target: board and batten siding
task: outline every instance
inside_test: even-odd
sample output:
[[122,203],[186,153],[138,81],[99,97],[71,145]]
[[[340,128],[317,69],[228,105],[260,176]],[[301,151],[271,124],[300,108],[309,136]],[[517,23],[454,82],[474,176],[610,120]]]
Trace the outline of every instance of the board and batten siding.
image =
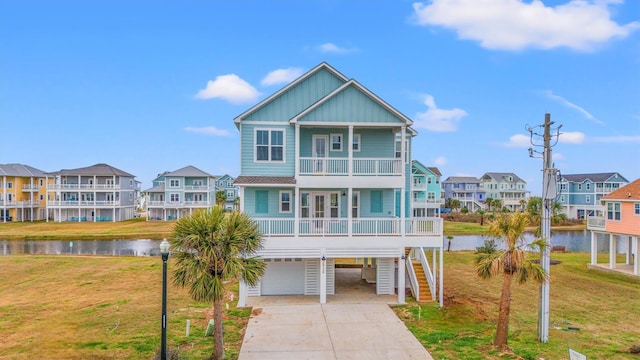
[[[267,125],[241,124],[240,130],[241,132],[241,174],[247,176],[294,176],[295,168],[295,128],[285,123],[282,125]],[[256,142],[255,137],[256,129],[265,130],[284,130],[284,162],[255,161]]]
[[327,70],[322,70],[313,74],[303,81],[255,111],[244,118],[244,120],[259,121],[289,120],[316,102],[342,85],[345,82]]
[[[258,218],[294,218],[295,199],[292,195],[291,199],[291,213],[280,213],[279,209],[280,203],[280,191],[289,191],[294,192],[294,188],[266,188],[250,187],[245,189],[243,201],[244,203],[244,212],[253,217]],[[257,210],[264,205],[266,206],[267,213],[258,213]],[[262,196],[266,196],[266,204],[263,202],[259,205],[255,202],[259,199],[262,199]]]
[[352,85],[341,91],[316,108],[303,116],[300,121],[303,125],[305,121],[322,122],[328,122],[343,121],[347,118],[350,123],[356,123],[360,122],[367,123],[397,123],[399,126],[405,122],[397,116]]

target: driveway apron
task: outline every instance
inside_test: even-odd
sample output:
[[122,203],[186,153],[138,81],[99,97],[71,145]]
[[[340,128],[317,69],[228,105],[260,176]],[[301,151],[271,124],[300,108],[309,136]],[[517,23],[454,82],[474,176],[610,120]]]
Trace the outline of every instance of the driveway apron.
[[252,315],[248,324],[239,356],[239,360],[292,359],[365,359],[369,360],[406,359],[433,359],[420,343],[399,319],[388,305],[383,303],[300,303],[294,304],[278,303],[274,304],[254,306]]

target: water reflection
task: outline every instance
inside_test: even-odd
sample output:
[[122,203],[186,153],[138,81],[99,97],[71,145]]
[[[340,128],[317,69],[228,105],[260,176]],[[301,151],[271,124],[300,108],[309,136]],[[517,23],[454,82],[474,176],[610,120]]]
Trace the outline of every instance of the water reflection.
[[[70,241],[48,240],[0,240],[0,255],[20,254],[87,255],[116,256],[158,256],[160,240],[140,239],[128,240],[122,239],[114,240],[78,240]],[[551,246],[565,246],[566,251],[577,252],[590,252],[591,231],[552,231]],[[451,242],[451,250],[474,250],[478,247],[482,246],[487,237],[475,235],[454,236]],[[599,233],[598,244],[598,252],[609,252],[609,240]],[[627,251],[627,241],[618,241],[618,252],[623,253]],[[447,249],[448,239],[444,237],[444,248]],[[533,235],[528,234],[527,239],[533,239]]]

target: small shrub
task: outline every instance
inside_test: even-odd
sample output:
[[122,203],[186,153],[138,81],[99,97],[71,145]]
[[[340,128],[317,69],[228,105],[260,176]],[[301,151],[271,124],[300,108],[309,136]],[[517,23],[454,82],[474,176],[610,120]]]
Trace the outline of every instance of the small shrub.
[[637,345],[632,345],[629,350],[630,353],[633,354],[640,354],[640,344],[635,344]]
[[488,240],[484,240],[484,242],[482,246],[478,247],[476,247],[476,253],[484,253],[489,254],[493,253],[497,251],[497,245],[495,240],[494,239],[490,239]]
[[[180,355],[180,351],[178,349],[172,348],[167,348],[166,353],[166,358],[169,360],[182,360],[186,359],[185,357]],[[161,350],[162,349],[158,348],[153,358],[153,360],[160,360],[161,358]]]

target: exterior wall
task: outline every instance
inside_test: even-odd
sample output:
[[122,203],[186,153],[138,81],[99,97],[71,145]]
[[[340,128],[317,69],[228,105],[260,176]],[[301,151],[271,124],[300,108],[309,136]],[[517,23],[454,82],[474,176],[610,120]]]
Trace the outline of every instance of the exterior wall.
[[606,231],[612,233],[629,235],[640,236],[640,215],[635,215],[635,208],[636,204],[640,204],[640,202],[621,202],[621,218],[619,221],[606,219]]
[[[257,176],[293,176],[295,163],[295,128],[283,121],[283,125],[272,125],[246,124],[244,123],[240,125],[241,137],[241,148],[243,149],[241,153],[241,174],[249,174]],[[284,162],[274,161],[269,161],[259,162],[255,161],[256,145],[256,130],[284,130]]]
[[6,176],[0,176],[0,222],[9,221],[28,221],[44,219],[44,209],[46,202],[46,178],[42,177]]

